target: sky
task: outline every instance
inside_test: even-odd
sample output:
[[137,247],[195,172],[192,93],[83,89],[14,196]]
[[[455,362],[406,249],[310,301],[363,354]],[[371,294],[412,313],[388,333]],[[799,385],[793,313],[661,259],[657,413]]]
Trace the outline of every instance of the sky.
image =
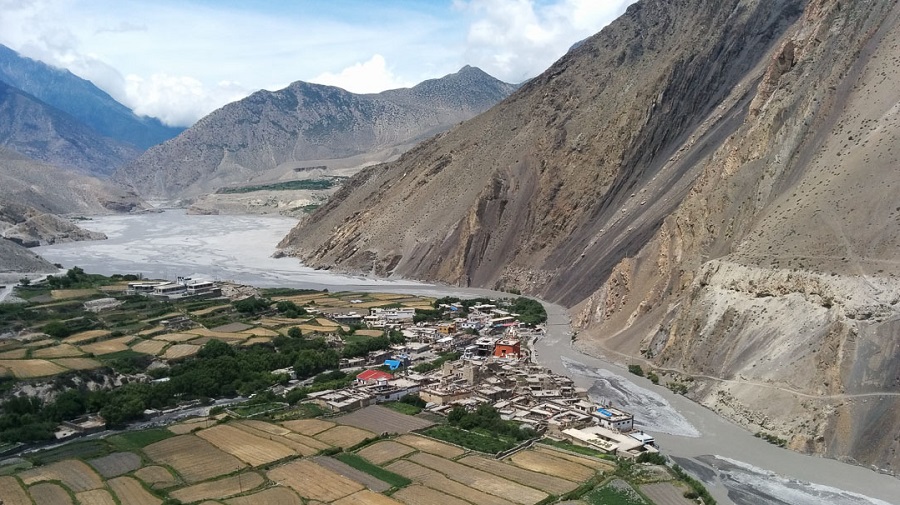
[[370,93],[407,86],[452,73],[469,63],[506,82],[518,83],[541,73],[577,42],[593,34],[622,13],[633,0],[275,0],[267,1],[211,0],[0,0],[0,42],[23,55],[69,70],[90,81],[139,114],[157,117],[172,126],[189,126],[211,111],[260,89],[279,90],[298,80],[337,86],[356,93]]

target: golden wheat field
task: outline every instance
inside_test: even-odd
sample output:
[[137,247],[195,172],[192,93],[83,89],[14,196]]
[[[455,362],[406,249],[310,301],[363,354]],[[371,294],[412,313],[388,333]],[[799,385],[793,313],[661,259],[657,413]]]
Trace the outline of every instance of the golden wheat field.
[[255,435],[226,424],[222,424],[197,432],[197,436],[211,443],[222,450],[253,466],[258,466],[274,462],[297,454],[294,450],[274,441]]
[[233,456],[220,450],[208,442],[193,435],[181,435],[157,442],[144,448],[144,452],[153,460],[170,466],[187,482],[199,482],[231,473],[244,468],[246,465]]
[[315,435],[314,438],[331,446],[346,448],[351,447],[359,443],[368,438],[376,437],[374,433],[350,426],[339,425]]
[[132,505],[161,505],[162,501],[146,490],[138,480],[127,476],[113,478],[106,483],[119,499],[120,503]]
[[285,487],[271,487],[258,492],[243,496],[229,499],[224,501],[229,505],[304,505],[303,500],[293,491]]
[[244,472],[236,475],[213,481],[198,484],[174,491],[170,495],[171,497],[179,500],[185,503],[191,503],[208,499],[222,499],[249,491],[253,490],[263,484],[264,480],[262,476],[254,472]]
[[309,460],[302,459],[277,467],[267,473],[268,478],[283,485],[290,487],[303,497],[309,499],[331,502],[361,490],[365,486],[324,468]]
[[374,464],[380,465],[414,452],[414,448],[392,441],[381,441],[363,448],[357,453]]
[[58,374],[66,371],[66,369],[56,364],[46,360],[38,359],[25,359],[21,360],[0,360],[0,367],[7,369],[13,375],[17,378],[30,378],[41,377]]

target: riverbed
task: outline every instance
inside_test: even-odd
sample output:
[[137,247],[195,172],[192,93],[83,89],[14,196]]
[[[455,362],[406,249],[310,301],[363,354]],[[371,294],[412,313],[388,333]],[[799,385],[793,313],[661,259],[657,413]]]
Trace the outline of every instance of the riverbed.
[[[539,363],[571,377],[596,400],[610,402],[635,414],[635,423],[656,438],[663,451],[704,482],[720,503],[805,505],[820,504],[873,505],[900,504],[900,479],[829,459],[806,456],[771,445],[711,411],[645,379],[628,374],[625,369],[607,360],[585,355],[571,346],[572,332],[567,312],[562,307],[547,304],[549,318],[546,335],[534,345]],[[196,216],[173,210],[154,214],[97,217],[79,224],[85,228],[107,234],[109,240],[44,246],[35,250],[49,261],[101,274],[140,273],[146,277],[173,279],[179,275],[231,281],[263,287],[288,287],[337,290],[377,290],[439,296],[450,295],[463,296],[504,295],[488,291],[426,284],[402,280],[340,275],[302,266],[295,258],[271,258],[277,244],[297,221],[281,217],[241,216]]]

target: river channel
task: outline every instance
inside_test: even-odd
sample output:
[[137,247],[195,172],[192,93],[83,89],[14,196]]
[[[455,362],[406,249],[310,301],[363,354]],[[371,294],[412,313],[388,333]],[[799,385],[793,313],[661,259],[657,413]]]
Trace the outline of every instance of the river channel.
[[[711,411],[645,379],[630,375],[618,364],[582,353],[571,346],[572,331],[564,308],[547,303],[549,318],[547,335],[534,344],[539,363],[571,377],[595,399],[609,401],[635,414],[636,424],[655,436],[664,452],[704,482],[720,503],[804,505],[835,504],[858,505],[900,505],[900,479],[834,460],[803,455],[771,445]],[[84,228],[105,233],[109,240],[54,245],[34,249],[40,255],[67,268],[75,265],[97,274],[140,273],[150,278],[201,277],[267,287],[290,287],[337,290],[375,290],[442,296],[503,295],[488,291],[361,276],[345,276],[305,267],[292,258],[271,258],[275,246],[297,221],[280,217],[240,216],[192,216],[176,209],[160,213],[120,216],[102,216],[80,223]]]

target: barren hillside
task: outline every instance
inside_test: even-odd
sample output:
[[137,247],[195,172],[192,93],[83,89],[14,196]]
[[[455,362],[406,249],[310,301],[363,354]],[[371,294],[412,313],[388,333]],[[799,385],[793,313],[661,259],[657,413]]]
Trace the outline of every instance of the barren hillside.
[[894,1],[840,2],[836,0],[642,0],[611,25],[576,48],[497,107],[406,153],[398,161],[364,170],[281,243],[310,265],[491,287],[514,287],[572,307],[582,331],[578,340],[587,350],[642,357],[649,363],[695,379],[689,395],[749,427],[789,439],[790,447],[896,471],[900,463],[900,334],[898,329],[900,206],[896,198],[900,104],[900,6]]
[[352,168],[392,159],[418,141],[482,112],[510,94],[516,87],[497,80],[478,69],[466,66],[458,72],[408,88],[363,95],[351,93],[339,88],[298,81],[279,91],[262,91],[218,109],[177,137],[150,149],[139,158],[117,171],[114,178],[135,188],[142,196],[159,198],[194,197],[228,186],[304,178],[304,169],[316,166],[343,168],[347,164],[343,160],[356,159]]

